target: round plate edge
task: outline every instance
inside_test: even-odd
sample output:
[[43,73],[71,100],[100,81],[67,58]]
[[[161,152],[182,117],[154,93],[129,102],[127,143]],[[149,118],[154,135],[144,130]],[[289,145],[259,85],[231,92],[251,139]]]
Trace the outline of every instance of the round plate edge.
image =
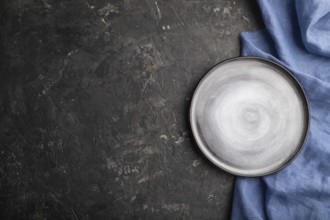
[[[308,99],[306,94],[302,86],[299,81],[287,68],[280,64],[274,61],[267,59],[259,57],[253,56],[241,56],[237,57],[230,58],[220,62],[210,69],[203,77],[199,82],[195,89],[190,103],[189,116],[189,120],[191,129],[196,143],[198,147],[202,152],[205,157],[217,167],[229,173],[237,176],[248,177],[257,177],[269,175],[277,172],[285,168],[295,160],[302,150],[306,143],[307,138],[309,133],[310,125],[310,111]],[[247,59],[263,61],[263,62],[267,63],[267,62],[278,67],[279,68],[284,70],[293,80],[298,86],[298,88],[302,94],[304,100],[306,105],[306,112],[307,116],[306,120],[306,128],[303,140],[298,150],[295,155],[288,160],[285,164],[277,169],[267,172],[259,174],[251,175],[234,172],[223,167],[219,163],[211,157],[207,151],[198,143],[197,131],[192,122],[193,120],[192,115],[194,100],[195,100],[198,89],[205,79],[218,67],[226,63],[231,62],[238,60],[247,60]]]

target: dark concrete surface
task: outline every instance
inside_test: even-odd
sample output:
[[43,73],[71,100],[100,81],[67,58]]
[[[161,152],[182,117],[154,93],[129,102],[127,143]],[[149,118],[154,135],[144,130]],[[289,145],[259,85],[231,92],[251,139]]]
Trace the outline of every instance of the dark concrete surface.
[[156,0],[0,0],[0,7],[0,114],[1,118],[0,139],[0,219],[227,219],[230,214],[232,188],[234,177],[216,168],[205,159],[199,151],[191,134],[188,118],[190,100],[197,83],[210,68],[222,60],[239,55],[239,32],[261,28],[256,3],[250,0]]

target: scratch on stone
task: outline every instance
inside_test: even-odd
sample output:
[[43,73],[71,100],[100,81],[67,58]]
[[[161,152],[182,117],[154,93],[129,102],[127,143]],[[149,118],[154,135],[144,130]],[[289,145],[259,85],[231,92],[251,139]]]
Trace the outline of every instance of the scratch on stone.
[[151,8],[151,12],[157,23],[157,27],[159,23],[158,21],[158,17],[155,13],[153,8]]
[[243,19],[248,23],[249,23],[249,19],[245,16],[243,14]]
[[157,2],[155,2],[156,8],[157,8],[158,16],[159,21],[161,18],[161,11],[160,10]]
[[141,96],[143,96],[144,92],[145,92],[146,88],[151,81],[152,80],[151,75],[145,83],[143,87],[141,92]]
[[50,102],[53,106],[57,107],[49,96],[48,97],[48,98]]
[[172,113],[173,119],[175,123],[177,122],[176,117],[173,111]]
[[78,218],[76,214],[73,209],[72,207],[71,210],[72,211],[74,215],[76,220],[78,220]]
[[[169,63],[174,64],[174,59],[170,53],[162,46],[160,45],[163,43],[158,43],[162,40],[160,40],[158,35],[156,33],[155,35],[151,37],[153,45],[153,46],[156,50],[156,53],[158,57],[160,62],[161,62],[160,65],[164,66]],[[163,40],[166,39],[165,35],[164,37],[163,35]],[[165,30],[166,28],[164,25],[163,29]]]
[[182,19],[178,14],[174,7],[173,6],[172,4],[171,7],[178,20],[178,24],[180,25],[180,23],[183,27],[184,23]]

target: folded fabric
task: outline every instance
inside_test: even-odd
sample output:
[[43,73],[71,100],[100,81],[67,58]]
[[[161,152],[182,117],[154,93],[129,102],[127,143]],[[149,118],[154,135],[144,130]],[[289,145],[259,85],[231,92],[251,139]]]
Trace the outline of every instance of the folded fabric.
[[237,177],[235,185],[231,219],[300,219],[330,219],[330,57],[330,19],[329,15],[330,7],[329,0],[261,0],[258,2],[266,28],[260,31],[241,34],[243,56],[256,56],[269,59],[281,64],[290,70],[298,79],[306,92],[310,107],[310,132],[304,147],[300,154],[289,166],[274,174],[259,178],[249,178]]
[[299,24],[300,28],[303,42],[307,50],[311,52],[322,56],[326,56],[330,57],[330,36],[329,32],[330,28],[330,0],[319,0],[315,1],[307,0],[296,0],[296,5],[295,3]]

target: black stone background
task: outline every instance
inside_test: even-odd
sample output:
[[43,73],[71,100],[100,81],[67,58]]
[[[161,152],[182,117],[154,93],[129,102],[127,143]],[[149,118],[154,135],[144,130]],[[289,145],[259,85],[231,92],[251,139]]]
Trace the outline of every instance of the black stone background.
[[248,0],[79,0],[0,0],[0,117],[0,219],[225,219],[229,218],[234,177],[215,167],[202,156],[194,141],[189,127],[188,114],[191,97],[198,82],[209,69],[222,60],[239,55],[240,44],[238,36],[240,32],[255,30],[262,26],[255,1]]

